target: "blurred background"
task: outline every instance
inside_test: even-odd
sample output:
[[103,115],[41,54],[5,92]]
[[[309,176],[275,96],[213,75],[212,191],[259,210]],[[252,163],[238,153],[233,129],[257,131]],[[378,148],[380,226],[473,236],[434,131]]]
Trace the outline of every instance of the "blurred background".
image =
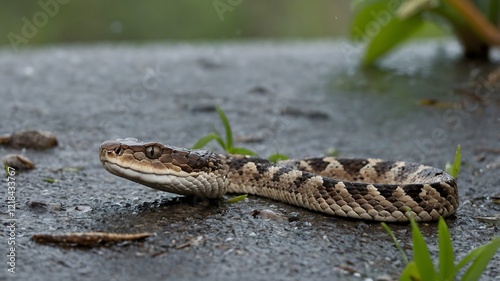
[[[6,48],[13,40],[21,47],[43,44],[122,41],[131,42],[171,41],[214,40],[237,40],[259,38],[273,38],[280,39],[289,38],[300,39],[345,37],[349,31],[349,26],[353,13],[350,0],[317,0],[313,2],[304,0],[153,0],[144,1],[123,0],[39,0],[35,1],[0,1],[0,44]],[[441,35],[447,33],[431,27],[422,33],[429,35]]]
[[[2,34],[14,33],[22,35],[22,27],[26,24],[25,18],[39,29],[37,35],[30,40],[29,44],[43,44],[55,42],[124,41],[189,40],[235,39],[259,37],[293,37],[297,38],[324,37],[333,37],[347,34],[350,16],[350,0],[316,0],[312,6],[310,1],[296,0],[282,0],[266,1],[244,0],[163,0],[136,1],[132,0],[111,0],[107,1],[93,0],[43,0],[39,1],[0,1],[0,14]],[[53,7],[45,9],[54,11],[52,16],[45,17],[37,12],[45,11],[44,7]],[[9,38],[2,35],[0,44],[9,44]]]

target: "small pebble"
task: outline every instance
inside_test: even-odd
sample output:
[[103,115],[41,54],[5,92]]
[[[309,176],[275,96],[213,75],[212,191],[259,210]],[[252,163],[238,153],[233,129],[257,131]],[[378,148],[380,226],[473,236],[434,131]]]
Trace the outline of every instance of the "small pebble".
[[47,203],[40,201],[32,200],[30,200],[26,203],[30,211],[37,213],[55,212],[60,211],[64,211],[65,207],[60,203]]
[[265,209],[261,210],[254,210],[252,211],[252,215],[255,219],[255,217],[259,217],[265,220],[272,220],[276,221],[285,220],[285,218],[280,214],[275,212],[275,211],[268,209]]
[[93,209],[90,206],[86,205],[77,205],[74,209],[74,210],[79,212],[84,213],[91,211]]
[[31,160],[24,156],[16,154],[9,154],[2,158],[2,163],[17,170],[30,170],[35,168],[34,164]]
[[10,135],[0,136],[0,144],[1,144],[15,148],[24,148],[41,149],[45,149],[53,147],[57,145],[58,143],[56,136],[52,133],[47,131],[37,130],[28,130],[16,132]]
[[36,201],[31,201],[27,202],[27,205],[30,210],[36,213],[44,213],[48,211],[49,207],[47,203]]
[[288,217],[288,221],[291,222],[299,221],[300,219],[300,214],[297,212],[292,212]]

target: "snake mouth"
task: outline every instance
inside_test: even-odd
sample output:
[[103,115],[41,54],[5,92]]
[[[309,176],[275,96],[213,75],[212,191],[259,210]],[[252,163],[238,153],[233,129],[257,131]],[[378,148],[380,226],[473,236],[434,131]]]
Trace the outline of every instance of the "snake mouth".
[[103,164],[104,168],[109,172],[117,176],[125,178],[140,184],[145,185],[154,189],[187,196],[194,195],[192,191],[184,188],[186,182],[194,181],[188,177],[181,177],[177,175],[173,175],[167,174],[158,175],[153,173],[145,173],[141,171],[137,171],[133,169],[126,167],[120,166],[119,164],[104,160]]
[[[176,194],[189,196],[198,195],[204,197],[209,197],[204,194],[200,194],[197,190],[204,190],[196,184],[198,181],[196,176],[185,174],[164,173],[160,174],[154,173],[147,173],[141,170],[137,170],[131,167],[120,164],[119,161],[113,161],[117,158],[108,158],[109,151],[103,150],[101,153],[101,161],[104,168],[112,174],[132,181],[152,188],[158,190]],[[187,186],[192,186],[197,189],[189,188]]]

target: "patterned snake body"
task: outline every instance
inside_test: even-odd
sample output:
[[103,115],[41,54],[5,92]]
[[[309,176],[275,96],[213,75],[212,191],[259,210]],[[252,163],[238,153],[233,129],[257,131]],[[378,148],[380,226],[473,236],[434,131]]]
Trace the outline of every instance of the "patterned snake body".
[[153,142],[144,143],[132,138],[103,142],[100,148],[100,159],[105,169],[113,174],[156,189],[183,195],[213,198],[219,198],[228,193],[247,193],[261,196],[332,215],[367,220],[394,222],[409,221],[405,213],[409,208],[416,221],[430,221],[453,214],[458,206],[458,195],[456,182],[451,176],[439,169],[414,163],[373,159],[336,159],[331,157],[284,161],[277,164],[261,158],[218,154],[204,150],[190,150],[168,146]]

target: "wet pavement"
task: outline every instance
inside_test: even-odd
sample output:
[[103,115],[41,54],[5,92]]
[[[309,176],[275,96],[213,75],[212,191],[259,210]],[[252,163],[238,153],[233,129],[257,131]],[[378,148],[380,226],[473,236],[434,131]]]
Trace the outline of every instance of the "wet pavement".
[[[456,215],[447,220],[457,256],[462,257],[472,249],[499,235],[499,230],[474,218],[500,213],[500,207],[489,198],[500,193],[500,95],[491,74],[496,65],[461,61],[459,46],[452,42],[427,42],[410,45],[383,61],[379,68],[362,70],[357,67],[359,49],[344,42],[319,42],[247,43],[66,46],[34,49],[15,54],[6,49],[0,51],[0,102],[1,135],[27,129],[43,129],[57,134],[59,146],[45,150],[17,149],[0,146],[0,157],[15,152],[31,158],[37,169],[16,175],[15,244],[15,274],[9,273],[6,254],[9,247],[7,239],[0,240],[4,249],[0,280],[196,280],[388,280],[397,276],[404,266],[401,256],[380,224],[332,217],[254,196],[237,203],[210,204],[202,199],[182,199],[116,177],[103,170],[98,159],[98,146],[102,141],[128,137],[185,147],[189,147],[214,127],[224,131],[213,106],[221,106],[231,122],[237,145],[252,149],[264,157],[277,152],[296,158],[324,155],[333,150],[343,157],[371,157],[419,162],[441,168],[453,159],[457,144],[461,144],[463,162],[458,181],[461,206]],[[89,232],[155,232],[156,236],[140,241],[93,247],[62,247],[38,244],[29,239],[36,233]],[[437,253],[437,224],[420,225],[433,254]],[[500,280],[500,257],[497,253],[481,280]],[[391,226],[405,249],[411,251],[409,225]],[[10,235],[6,199],[1,205],[4,237]],[[3,183],[4,198],[7,198],[7,185]],[[214,142],[208,148],[221,151]],[[500,54],[495,52],[492,57],[498,62]],[[270,215],[256,215],[256,210]],[[435,103],[425,107],[420,103]]]

